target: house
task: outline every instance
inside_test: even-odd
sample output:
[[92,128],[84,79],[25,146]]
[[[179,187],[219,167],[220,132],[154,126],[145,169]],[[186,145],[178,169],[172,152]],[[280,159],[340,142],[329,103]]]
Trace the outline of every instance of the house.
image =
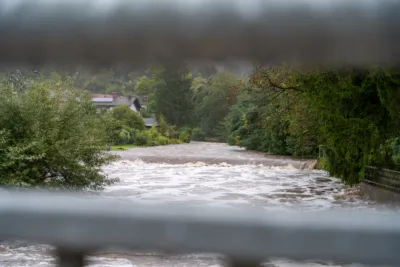
[[131,109],[140,114],[140,110],[142,109],[142,105],[140,99],[136,96],[119,96],[115,93],[111,93],[113,94],[92,94],[92,103],[93,103],[99,108],[97,109],[109,110],[118,105],[126,105],[130,107]]
[[152,128],[153,126],[158,127],[159,127],[159,125],[158,121],[152,118],[143,118],[145,125],[146,128]]

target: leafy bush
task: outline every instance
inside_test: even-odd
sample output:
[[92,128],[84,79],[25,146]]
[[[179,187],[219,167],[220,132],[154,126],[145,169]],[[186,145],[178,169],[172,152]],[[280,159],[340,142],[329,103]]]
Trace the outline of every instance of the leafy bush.
[[154,139],[154,140],[160,135],[155,126],[152,126],[147,132],[149,135],[150,139]]
[[146,129],[141,131],[136,131],[134,136],[133,139],[135,145],[140,146],[145,146],[149,145],[150,141],[150,137]]
[[162,136],[161,135],[157,137],[157,141],[156,139],[158,145],[167,145],[171,143],[170,139],[166,138],[168,137]]
[[185,132],[189,133],[190,136],[192,133],[192,128],[186,126],[184,127],[179,128],[179,135],[181,132]]
[[400,154],[395,154],[393,157],[394,164],[397,165],[397,170],[400,166]]
[[238,145],[237,139],[236,136],[232,135],[229,135],[227,141],[228,144],[234,146],[234,145]]
[[43,81],[37,80],[30,83],[29,88],[21,92],[15,91],[13,87],[4,82],[0,87],[0,186],[42,186],[59,187],[71,189],[84,188],[99,189],[111,182],[101,171],[102,166],[113,161],[116,157],[104,151],[107,141],[106,130],[88,96],[71,88],[61,91],[59,83],[55,84],[50,81]]
[[184,143],[180,140],[175,138],[171,138],[173,139],[170,139],[170,144],[181,144]]
[[178,142],[171,139],[170,138],[175,135],[175,127],[168,125],[163,117],[160,117],[160,125],[159,130],[154,126],[147,131],[142,124],[143,119],[139,117],[135,112],[129,109],[129,107],[118,106],[112,110],[112,111],[102,115],[101,117],[109,135],[109,141],[113,144],[119,145],[124,144],[134,144],[138,146],[152,146],[165,145]]
[[179,140],[185,143],[190,143],[191,137],[190,132],[186,131],[181,131],[179,135]]
[[396,138],[394,138],[391,142],[392,156],[394,164],[398,166],[396,167],[399,168],[400,166],[400,137]]
[[141,130],[145,129],[145,126],[143,118],[129,107],[125,105],[120,105],[115,107],[110,111],[110,115],[116,120],[129,127],[130,128],[134,129]]
[[191,139],[195,141],[204,141],[205,139],[205,133],[202,131],[203,130],[197,127],[192,130]]
[[107,135],[107,143],[112,144],[118,144],[120,141],[120,133],[124,127],[124,125],[119,121],[111,117],[109,113],[104,113],[99,116],[99,119],[104,128]]
[[132,131],[128,127],[124,127],[119,131],[118,138],[119,136],[117,144],[131,144],[133,140],[131,133]]
[[166,121],[164,116],[161,115],[158,120],[159,124],[159,131],[162,136],[169,137],[170,133],[169,130],[169,126]]
[[155,128],[148,130],[136,131],[134,137],[134,144],[138,146],[156,146],[161,145],[176,144],[181,143],[179,140],[175,139],[171,139],[166,137],[159,134]]
[[325,169],[329,168],[328,163],[326,158],[320,158],[317,160],[317,164],[316,168],[319,169]]

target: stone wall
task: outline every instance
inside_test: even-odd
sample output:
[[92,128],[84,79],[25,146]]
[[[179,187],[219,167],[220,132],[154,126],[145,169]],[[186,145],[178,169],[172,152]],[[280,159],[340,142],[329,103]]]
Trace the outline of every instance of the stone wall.
[[379,169],[375,167],[367,167],[365,171],[365,178],[361,185],[361,191],[364,196],[372,200],[379,202],[391,204],[400,204],[400,172],[386,169]]

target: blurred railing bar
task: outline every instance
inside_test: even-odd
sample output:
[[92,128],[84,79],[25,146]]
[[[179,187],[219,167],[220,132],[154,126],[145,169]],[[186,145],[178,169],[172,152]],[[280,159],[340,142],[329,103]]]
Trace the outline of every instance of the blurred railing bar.
[[295,260],[307,260],[314,259],[349,263],[378,264],[390,266],[400,266],[400,254],[396,251],[400,244],[400,213],[374,213],[362,211],[280,212],[260,210],[238,209],[194,208],[186,205],[149,205],[134,203],[124,203],[98,198],[71,197],[39,193],[0,194],[0,240],[24,240],[53,245],[60,248],[60,259],[69,259],[78,262],[83,261],[83,253],[111,247],[144,251],[154,251],[178,253],[216,253],[235,259],[233,265],[244,265],[240,262],[258,262],[270,258],[287,258]]
[[308,64],[363,64],[367,63],[396,64],[400,62],[400,1],[386,0],[324,0],[320,1],[312,0],[193,0],[189,1],[175,0],[51,0],[0,0],[0,63],[9,64],[44,64],[48,63],[65,64],[75,64],[108,65],[118,62],[125,62],[133,66],[156,61],[207,60],[247,60],[257,62],[268,62],[293,61]]

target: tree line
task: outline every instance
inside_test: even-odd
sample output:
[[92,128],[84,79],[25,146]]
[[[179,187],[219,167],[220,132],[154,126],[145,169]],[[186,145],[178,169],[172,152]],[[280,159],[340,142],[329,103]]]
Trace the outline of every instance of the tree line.
[[[182,64],[169,65],[155,65],[141,71],[131,71],[127,68],[92,70],[80,67],[69,70],[12,71],[3,73],[0,79],[0,126],[2,132],[0,139],[0,185],[45,185],[79,188],[83,187],[100,188],[111,181],[100,172],[100,167],[116,158],[103,150],[107,144],[158,145],[186,142],[191,140],[224,142],[267,153],[301,157],[320,158],[320,166],[350,185],[362,181],[365,166],[370,165],[395,168],[400,164],[399,138],[400,98],[400,74],[397,68],[366,67],[362,68],[322,68],[312,69],[298,68],[285,64],[272,67],[262,66],[254,68],[251,74],[246,76],[216,68],[212,64],[195,68]],[[145,96],[147,109],[143,112],[143,116],[157,118],[160,124],[159,129],[145,129],[142,117],[123,105],[108,112],[98,114],[90,100],[89,92]]]
[[400,163],[400,73],[398,68],[383,68],[374,66],[361,68],[318,68],[314,69],[296,68],[287,64],[273,67],[261,66],[254,69],[252,74],[245,79],[224,71],[216,71],[208,76],[192,72],[184,68],[163,68],[149,69],[147,75],[139,78],[136,84],[136,90],[151,96],[150,111],[157,116],[164,115],[167,121],[181,127],[186,126],[191,128],[192,140],[214,140],[268,153],[313,158],[320,157],[319,165],[348,184],[356,184],[362,180],[365,166],[371,165],[397,169]]

